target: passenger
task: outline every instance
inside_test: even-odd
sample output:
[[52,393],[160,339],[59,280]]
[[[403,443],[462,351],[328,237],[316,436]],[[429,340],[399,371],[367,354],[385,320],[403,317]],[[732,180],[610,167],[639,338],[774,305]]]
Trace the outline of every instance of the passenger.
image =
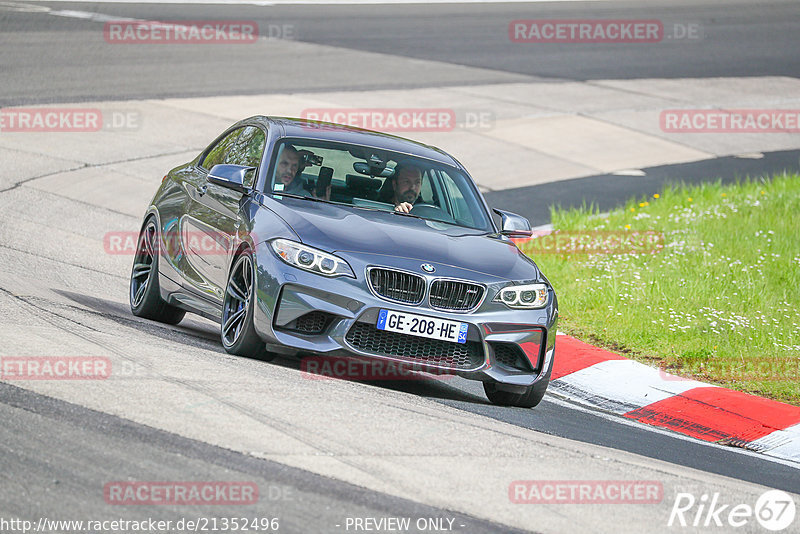
[[[304,180],[302,176],[302,172],[306,167],[300,163],[303,156],[313,154],[309,151],[305,150],[298,151],[293,145],[286,144],[281,151],[276,167],[275,176],[275,184],[284,184],[283,191],[290,194],[317,197],[314,193],[306,189]],[[326,194],[323,198],[327,201],[330,197],[330,186],[328,186]]]
[[283,184],[283,191],[287,193],[296,194],[304,194],[303,182],[300,173],[300,154],[294,146],[286,144],[282,149],[276,166],[275,177],[275,185]]

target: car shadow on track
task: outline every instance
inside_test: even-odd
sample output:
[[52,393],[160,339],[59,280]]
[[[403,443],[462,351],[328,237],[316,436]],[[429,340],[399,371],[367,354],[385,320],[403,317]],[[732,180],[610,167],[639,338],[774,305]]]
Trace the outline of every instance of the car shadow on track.
[[177,325],[169,325],[137,317],[132,314],[128,304],[64,290],[53,289],[54,292],[78,304],[75,309],[82,312],[96,314],[124,326],[141,330],[148,334],[164,339],[181,343],[196,347],[211,349],[215,346],[221,349],[219,334],[219,326],[202,318],[188,315]]
[[[54,289],[54,292],[76,303],[75,309],[82,312],[96,314],[126,327],[137,329],[146,334],[193,347],[199,347],[224,353],[219,336],[219,326],[210,321],[188,315],[177,325],[167,325],[133,316],[127,303],[122,303],[70,291]],[[387,379],[375,380],[349,380],[372,386],[423,397],[476,404],[489,404],[485,397],[466,391],[457,385],[465,381],[449,375],[437,377],[428,374],[411,372],[400,380]],[[265,365],[278,365],[303,372],[302,361],[303,355],[296,356],[280,356]],[[344,378],[308,374],[310,379],[321,380],[348,380]]]
[[431,378],[415,381],[371,381],[366,383],[384,388],[429,398],[465,402],[472,404],[491,404],[484,396],[472,394],[472,393],[456,387],[441,379],[437,378]]
[[481,395],[475,395],[457,386],[466,380],[450,375],[436,376],[419,372],[410,372],[404,373],[404,379],[368,379],[326,375],[322,373],[312,373],[304,369],[303,361],[305,357],[321,358],[317,355],[299,354],[295,356],[280,356],[270,362],[270,364],[301,371],[311,380],[320,380],[324,381],[343,380],[410,394],[415,396],[483,404],[489,404],[486,398]]

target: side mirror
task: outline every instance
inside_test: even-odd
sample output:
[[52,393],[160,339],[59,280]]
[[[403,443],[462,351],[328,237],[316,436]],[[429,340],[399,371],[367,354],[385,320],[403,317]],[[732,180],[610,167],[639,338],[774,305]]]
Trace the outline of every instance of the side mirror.
[[497,209],[493,209],[494,212],[501,216],[501,234],[509,236],[529,237],[533,234],[530,223],[525,217],[509,212]]
[[218,164],[213,167],[208,174],[207,179],[210,182],[244,194],[247,188],[244,185],[245,176],[247,172],[255,169],[255,167],[249,167],[240,165],[222,164]]

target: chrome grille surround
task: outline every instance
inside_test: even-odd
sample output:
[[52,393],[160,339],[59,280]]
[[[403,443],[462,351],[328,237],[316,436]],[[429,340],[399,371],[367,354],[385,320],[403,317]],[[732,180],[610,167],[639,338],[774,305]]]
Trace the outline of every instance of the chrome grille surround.
[[427,280],[422,276],[411,272],[383,267],[367,267],[367,279],[370,290],[377,296],[388,301],[409,305],[418,305],[423,302],[426,294]]
[[444,311],[465,312],[469,312],[479,307],[482,302],[486,292],[486,287],[480,284],[469,281],[454,279],[446,279],[440,278],[435,280],[430,284],[429,304],[432,309]]

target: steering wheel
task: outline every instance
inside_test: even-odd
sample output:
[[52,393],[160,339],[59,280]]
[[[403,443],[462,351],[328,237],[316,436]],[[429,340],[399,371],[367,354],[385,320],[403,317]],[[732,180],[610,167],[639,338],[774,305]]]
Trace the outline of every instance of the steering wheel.
[[445,211],[437,206],[430,204],[420,203],[422,204],[415,204],[410,211],[410,214],[437,221],[455,224],[457,224],[455,219]]

